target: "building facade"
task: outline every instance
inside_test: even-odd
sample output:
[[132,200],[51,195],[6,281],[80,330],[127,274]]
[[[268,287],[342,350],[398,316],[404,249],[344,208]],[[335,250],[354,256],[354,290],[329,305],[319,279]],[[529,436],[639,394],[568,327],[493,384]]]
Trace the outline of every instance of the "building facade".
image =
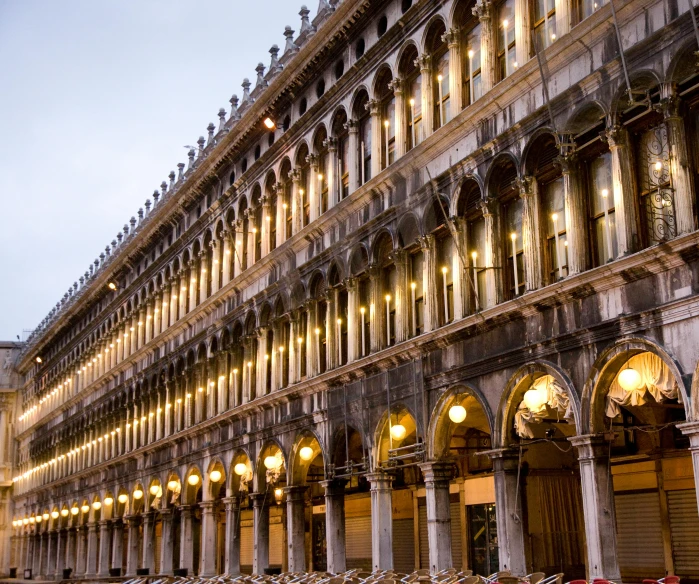
[[16,367],[23,379],[16,423],[10,566],[58,579],[68,567],[78,576],[148,573],[213,575],[307,570],[461,568],[484,574],[502,570],[635,580],[672,574],[699,579],[699,409],[694,376],[699,360],[697,209],[699,90],[697,33],[687,0],[633,0],[613,6],[603,0],[347,0],[321,1],[314,19],[302,8],[299,34],[287,26],[284,50],[272,46],[270,66],[258,65],[255,86],[248,81],[194,150],[67,293],[29,339]]

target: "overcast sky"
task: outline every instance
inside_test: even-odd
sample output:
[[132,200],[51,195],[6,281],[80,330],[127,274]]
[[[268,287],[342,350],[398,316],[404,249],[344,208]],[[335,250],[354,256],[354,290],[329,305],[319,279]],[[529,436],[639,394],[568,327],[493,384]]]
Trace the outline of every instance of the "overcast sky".
[[[269,49],[274,43],[284,49],[283,27],[288,23],[298,32],[300,2],[285,0],[0,0],[0,340],[14,340],[25,329],[34,329],[125,224],[179,162],[186,162],[186,144],[194,144],[222,107],[229,111],[231,94],[242,95],[241,81],[247,76],[254,83],[257,62],[269,65]],[[318,1],[308,3],[314,17]]]

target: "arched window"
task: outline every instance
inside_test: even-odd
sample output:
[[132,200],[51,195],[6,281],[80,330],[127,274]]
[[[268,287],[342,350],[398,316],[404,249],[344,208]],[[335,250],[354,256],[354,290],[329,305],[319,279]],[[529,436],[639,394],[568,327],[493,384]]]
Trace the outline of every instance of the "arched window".
[[244,271],[248,266],[248,248],[249,220],[247,210],[247,201],[244,196],[241,200],[239,210],[239,216],[242,220],[242,250],[238,250],[240,254],[241,271]]
[[502,230],[501,235],[501,245],[505,261],[502,267],[503,277],[503,296],[508,300],[525,292],[522,226],[522,218],[523,206],[516,183],[517,173],[514,163],[510,159],[499,162],[497,167],[492,171],[493,181],[491,196],[497,199],[500,209]]
[[338,181],[340,192],[340,199],[344,199],[349,193],[349,136],[347,126],[347,116],[344,109],[340,109],[335,116],[332,127],[332,132],[337,142],[337,155],[338,159],[337,164],[339,180]]
[[471,313],[489,307],[486,282],[486,229],[481,204],[482,199],[480,187],[474,179],[465,180],[462,185],[459,197],[458,215],[465,218],[467,249],[465,250],[466,260],[470,263],[467,276],[468,286],[465,296]]
[[[630,137],[630,146],[634,155],[634,164],[636,171],[637,199],[641,229],[641,246],[646,247],[670,240],[677,235],[675,209],[675,196],[670,174],[670,152],[667,127],[660,112],[650,106],[660,102],[660,92],[657,84],[647,88],[650,104],[642,103],[627,107],[620,115],[620,121],[628,130]],[[639,81],[638,88],[649,85],[648,80]],[[621,97],[620,107],[627,98]]]
[[370,354],[370,341],[371,327],[370,323],[371,307],[371,283],[368,273],[368,257],[366,251],[363,247],[360,247],[352,253],[350,263],[350,272],[357,283],[358,307],[359,313],[355,315],[357,326],[357,333],[355,341],[358,348],[358,357],[362,357]]
[[372,150],[371,125],[372,123],[370,113],[367,108],[369,100],[368,95],[366,91],[362,91],[356,99],[353,111],[353,117],[357,120],[359,133],[358,156],[360,170],[359,175],[359,185],[363,184],[371,179],[371,154]]
[[422,78],[420,70],[416,63],[418,56],[417,50],[412,44],[404,50],[399,65],[399,76],[404,79],[405,89],[405,96],[404,103],[406,108],[405,117],[407,121],[406,128],[406,152],[422,141]]
[[274,175],[270,174],[267,178],[265,186],[265,194],[268,199],[269,209],[268,213],[264,218],[268,232],[268,249],[271,251],[276,248],[277,226],[277,208],[279,204],[276,187],[276,180]]
[[254,263],[260,260],[262,256],[262,238],[263,210],[261,202],[261,190],[259,185],[255,185],[252,194],[252,207],[254,210],[254,223],[252,227],[254,247]]
[[455,23],[461,34],[462,78],[463,87],[462,91],[463,99],[462,107],[472,103],[481,97],[482,93],[481,70],[481,25],[478,17],[473,14],[474,0],[461,0],[455,11]]
[[583,20],[590,16],[600,8],[607,4],[607,0],[578,0],[576,8],[578,22]]
[[454,320],[454,264],[453,259],[458,252],[454,245],[454,241],[446,223],[445,213],[448,209],[448,201],[434,199],[431,205],[426,212],[425,221],[425,230],[433,235],[435,240],[436,261],[434,279],[436,290],[430,292],[436,295],[438,311],[436,321],[442,326]]
[[442,38],[446,31],[445,24],[441,20],[433,23],[427,37],[427,51],[431,58],[432,74],[433,74],[432,85],[433,92],[432,101],[434,105],[433,120],[433,126],[435,130],[450,121],[450,105],[449,54],[447,42]]
[[569,129],[573,137],[580,164],[580,184],[585,194],[590,249],[593,267],[601,265],[613,260],[617,256],[618,250],[616,232],[614,198],[613,196],[611,154],[606,140],[600,139],[605,127],[605,112],[596,105],[584,109],[570,122]]
[[333,294],[333,298],[336,308],[335,314],[336,318],[333,330],[335,331],[336,343],[335,349],[337,352],[336,361],[338,366],[346,364],[348,360],[348,292],[341,279],[339,269],[334,264],[329,271],[328,282]]
[[381,155],[381,168],[385,168],[395,160],[395,118],[395,96],[391,85],[392,79],[392,74],[388,68],[385,68],[379,73],[376,84],[376,97],[380,105],[380,117],[382,126],[380,151]]
[[381,295],[375,307],[376,316],[382,324],[381,337],[378,344],[383,347],[395,345],[396,337],[396,304],[397,274],[392,254],[393,250],[393,242],[388,234],[383,234],[377,245],[376,259],[379,270],[379,288]]
[[409,336],[414,337],[424,332],[424,261],[422,249],[420,242],[420,233],[417,221],[413,215],[407,215],[401,221],[398,228],[399,246],[404,249],[407,255],[408,279],[406,294],[406,303],[408,307],[410,323]]
[[299,193],[301,218],[302,218],[301,224],[303,228],[310,223],[310,219],[309,180],[310,180],[310,164],[308,160],[309,151],[307,146],[304,143],[300,148],[296,160],[297,170],[299,173]]
[[537,139],[530,147],[531,157],[529,171],[535,178],[540,199],[540,216],[539,221],[542,228],[542,234],[546,239],[545,247],[543,251],[544,261],[544,273],[547,282],[551,283],[568,276],[568,258],[566,228],[566,221],[567,211],[565,204],[564,184],[560,166],[555,162],[559,153],[554,137],[549,133]]
[[328,209],[329,182],[328,181],[328,167],[330,160],[327,144],[327,134],[325,127],[321,126],[317,132],[314,142],[314,149],[317,160],[317,173],[316,177],[317,183],[317,202],[319,215],[325,213]]
[[498,81],[503,80],[513,72],[517,66],[516,58],[515,31],[515,4],[514,0],[504,0],[497,8],[497,66]]
[[281,214],[281,222],[278,228],[283,230],[284,235],[283,240],[289,239],[292,235],[293,223],[292,206],[293,184],[291,173],[291,164],[289,160],[285,159],[281,166],[280,175],[280,179],[282,186],[281,200],[277,202],[282,205]]
[[326,334],[327,326],[327,302],[325,296],[325,284],[322,277],[318,276],[314,279],[311,288],[312,296],[316,301],[316,310],[313,337],[313,341],[316,345],[318,372],[323,374],[327,368],[327,338]]

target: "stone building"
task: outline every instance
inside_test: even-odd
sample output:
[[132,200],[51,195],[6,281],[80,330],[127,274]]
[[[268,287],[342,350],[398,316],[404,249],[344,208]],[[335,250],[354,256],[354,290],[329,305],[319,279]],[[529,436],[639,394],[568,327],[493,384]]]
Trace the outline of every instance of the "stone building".
[[699,578],[699,400],[694,396],[699,350],[698,246],[695,187],[699,166],[697,36],[688,0],[629,0],[614,7],[604,0],[321,0],[313,20],[304,6],[298,34],[287,26],[284,49],[272,46],[270,66],[258,65],[255,83],[248,82],[190,154],[63,298],[32,335],[17,364],[23,380],[16,431],[11,565],[52,579],[70,567],[76,575],[162,573],[183,569],[206,576],[279,568],[288,571],[465,567],[483,575],[500,570],[637,580],[671,574]]

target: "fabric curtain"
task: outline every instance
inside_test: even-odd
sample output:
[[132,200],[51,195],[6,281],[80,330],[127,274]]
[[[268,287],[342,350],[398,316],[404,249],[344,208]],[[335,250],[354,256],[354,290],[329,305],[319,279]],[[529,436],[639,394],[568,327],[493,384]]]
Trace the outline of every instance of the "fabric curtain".
[[544,375],[533,382],[528,391],[533,390],[545,397],[541,406],[537,410],[530,409],[523,400],[519,405],[514,418],[514,427],[518,436],[530,439],[534,438],[532,424],[540,423],[547,417],[551,415],[556,416],[558,420],[564,420],[573,424],[574,418],[571,404],[565,389],[550,375]]
[[540,552],[543,566],[575,566],[584,564],[584,554],[583,515],[580,479],[572,475],[537,476],[543,541],[543,548]]
[[[648,403],[650,397],[659,403],[669,400],[677,400],[682,404],[682,397],[677,383],[670,370],[660,357],[650,352],[645,352],[632,356],[624,365],[610,386],[606,399],[606,417],[615,418],[621,412],[621,406],[641,406]],[[618,382],[619,373],[628,368],[634,369],[641,375],[641,385],[636,389],[629,391],[624,390]]]

